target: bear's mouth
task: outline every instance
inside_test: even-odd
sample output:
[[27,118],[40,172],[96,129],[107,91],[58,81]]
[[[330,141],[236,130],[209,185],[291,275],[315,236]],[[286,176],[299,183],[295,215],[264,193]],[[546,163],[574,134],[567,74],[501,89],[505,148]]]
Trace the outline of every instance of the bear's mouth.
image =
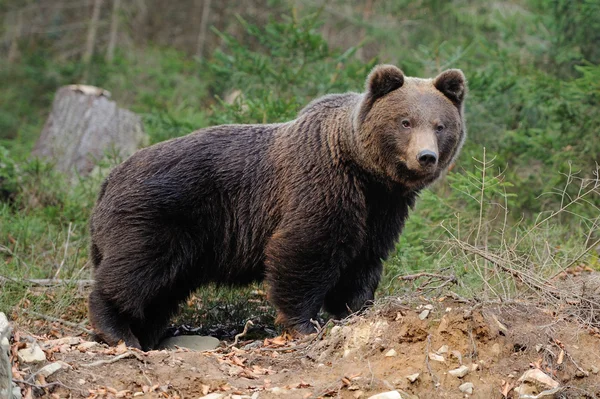
[[437,168],[428,169],[424,170],[422,169],[416,170],[408,168],[405,162],[400,161],[397,166],[397,175],[401,183],[408,187],[408,188],[423,187],[435,180]]

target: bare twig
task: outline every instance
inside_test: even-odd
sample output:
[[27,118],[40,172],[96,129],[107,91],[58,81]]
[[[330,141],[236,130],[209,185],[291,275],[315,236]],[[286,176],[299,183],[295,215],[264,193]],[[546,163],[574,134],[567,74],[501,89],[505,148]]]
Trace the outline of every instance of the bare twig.
[[[25,269],[29,270],[30,268],[26,262],[25,262],[16,254],[9,248],[5,246],[1,245],[0,246],[0,252],[4,252],[7,253],[12,257],[16,259],[23,264],[24,267],[25,265]],[[2,281],[0,278],[0,282]]]
[[590,245],[575,258],[575,259],[565,266],[560,268],[557,272],[550,277],[550,281],[551,280],[569,268],[574,265],[585,255],[592,249],[594,249],[599,243],[600,245],[600,237],[599,239],[594,242],[594,243]]
[[70,222],[68,227],[66,243],[65,244],[64,253],[63,258],[54,276],[54,279],[57,279],[66,261],[72,232],[72,223]]
[[469,332],[469,336],[472,348],[471,355],[470,353],[470,357],[474,362],[477,358],[478,354],[477,346],[475,340],[473,336],[472,329],[470,329]]
[[[579,191],[575,197],[564,203],[564,197],[561,201],[561,207],[557,210],[552,212],[546,217],[538,221],[530,228],[525,231],[518,240],[514,243],[513,248],[515,248],[530,234],[543,224],[555,217],[559,214],[566,211],[566,209],[579,202],[592,193],[596,192],[597,194],[600,187],[600,178],[598,173],[600,169],[597,165],[596,170],[596,178],[588,180],[581,180]],[[571,172],[567,176],[567,186],[571,183],[573,179]],[[563,193],[566,193],[566,185],[563,191]]]
[[309,347],[313,344],[318,341],[322,338],[330,323],[334,323],[332,320],[328,320],[326,324],[315,334],[312,334],[303,339],[299,344],[293,347],[266,348],[260,348],[259,351],[297,351],[305,349]]
[[22,308],[21,311],[27,314],[44,319],[51,322],[57,322],[72,328],[79,330],[86,333],[90,335],[94,335],[93,331],[83,327],[81,325],[58,318],[47,315],[33,311],[28,309]]
[[75,391],[84,392],[84,391],[77,388],[67,386],[62,383],[63,382],[57,381],[50,382],[43,384],[38,384],[33,382],[17,379],[12,379],[13,383],[18,383],[30,386],[34,388],[41,389],[50,388],[55,386],[59,386],[64,388],[72,392]]
[[80,280],[62,279],[22,279],[4,276],[0,276],[0,283],[4,282],[23,283],[31,284],[39,286],[50,287],[62,285],[76,285],[82,288],[92,286],[95,280],[85,279]]
[[230,345],[230,347],[232,346],[236,346],[238,343],[239,339],[245,336],[250,326],[252,326],[255,324],[250,320],[248,320],[245,324],[244,328],[242,332],[236,335],[235,335],[233,344]]
[[310,322],[315,326],[317,332],[322,330],[322,329],[319,322],[317,320],[311,319],[310,318]]
[[439,384],[439,381],[437,377],[433,371],[431,367],[429,359],[429,355],[431,348],[431,334],[429,334],[427,338],[427,343],[425,357],[426,366],[434,384],[434,388],[437,389]]
[[398,277],[399,280],[407,281],[411,281],[424,277],[438,278],[439,279],[446,280],[450,278],[454,278],[455,280],[455,276],[449,276],[433,273],[423,272],[422,272],[414,274],[401,276]]
[[549,335],[548,336],[549,338],[551,343],[561,350],[564,351],[565,354],[577,369],[586,376],[589,376],[589,372],[588,372],[581,367],[574,359],[571,354],[567,351],[563,344],[560,343],[555,339]]
[[131,357],[134,357],[139,360],[142,360],[140,356],[135,353],[131,351],[129,351],[117,356],[113,358],[104,360],[100,360],[90,363],[85,364],[81,364],[82,367],[94,367],[107,364],[111,364],[123,359]]

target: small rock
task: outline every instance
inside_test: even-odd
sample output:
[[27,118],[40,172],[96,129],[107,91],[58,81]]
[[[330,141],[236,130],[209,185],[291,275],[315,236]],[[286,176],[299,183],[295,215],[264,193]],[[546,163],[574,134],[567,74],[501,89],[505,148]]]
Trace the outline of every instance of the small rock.
[[162,341],[159,345],[159,349],[176,349],[176,347],[180,347],[185,348],[196,351],[204,351],[211,350],[217,348],[220,342],[217,338],[208,336],[190,335],[184,336],[170,337]]
[[19,386],[15,386],[14,388],[13,386],[12,393],[13,399],[22,399],[22,396],[21,389]]
[[402,399],[419,399],[419,397],[415,395],[410,394],[407,392],[402,390],[398,390],[398,391],[400,394]]
[[593,365],[592,365],[590,369],[590,371],[594,374],[598,374],[600,371],[600,370],[597,366]]
[[354,398],[359,399],[364,396],[364,392],[359,390],[360,391],[356,391],[353,395]]
[[431,310],[425,309],[418,316],[420,320],[423,320],[427,318]]
[[459,386],[459,390],[464,393],[471,394],[473,393],[474,387],[473,383],[469,382],[467,382]]
[[3,312],[0,312],[0,339],[6,337],[7,339],[10,337],[11,331],[10,324],[6,316]]
[[220,399],[224,397],[224,394],[218,393],[211,393],[209,394],[201,397],[198,399]]
[[289,393],[289,391],[285,389],[278,387],[274,387],[270,389],[270,392],[274,394],[275,395],[285,395]]
[[470,366],[470,372],[474,372],[478,370],[479,369],[479,365],[475,363],[472,363]]
[[86,380],[84,379],[78,379],[77,382],[79,385],[84,385],[86,382]]
[[499,356],[501,352],[501,348],[499,344],[498,343],[494,343],[491,349],[492,354],[496,356]]
[[81,342],[77,347],[77,350],[84,352],[96,347],[100,346],[101,345],[97,342],[91,341]]
[[452,308],[451,307],[447,307],[445,310],[446,313],[448,313],[452,311]]
[[461,378],[465,376],[469,373],[470,368],[466,366],[463,365],[456,369],[450,370],[448,372],[449,374],[458,378]]
[[46,356],[44,352],[38,344],[31,344],[25,348],[18,351],[18,359],[20,363],[35,363],[42,362],[46,360]]
[[431,311],[432,310],[434,309],[433,305],[429,304],[428,304],[423,307],[423,308]]
[[581,378],[589,376],[589,373],[585,371],[581,370],[577,370],[575,375],[577,378]]
[[530,369],[525,372],[518,380],[520,382],[526,382],[531,383],[535,385],[539,385],[540,384],[545,387],[551,389],[557,388],[560,384],[544,373],[538,369]]
[[449,349],[448,345],[444,345],[440,347],[436,353],[440,354],[444,354],[448,353]]
[[394,349],[390,349],[385,355],[385,357],[393,357],[397,356],[397,352]]
[[351,385],[346,388],[350,391],[359,391],[360,389],[361,388],[357,385]]
[[1,338],[0,339],[0,350],[9,351],[10,347],[10,343],[7,337],[3,337]]
[[403,399],[398,391],[387,391],[389,392],[385,392],[374,395],[368,398],[371,399]]
[[539,392],[539,390],[534,384],[525,383],[515,388],[514,387],[514,392],[519,395],[519,399],[555,399],[557,398],[556,394],[563,390],[559,387]]
[[414,373],[416,374],[407,375],[406,378],[412,383],[416,382],[420,375],[420,373]]
[[49,364],[40,369],[36,374],[40,375],[46,378],[50,376],[61,369],[62,365],[58,362],[54,362],[54,363]]
[[337,326],[332,327],[330,331],[330,335],[337,335],[340,331],[341,333],[342,328],[341,327],[336,325]]
[[263,345],[263,341],[257,340],[248,344],[243,347],[243,350],[248,351],[252,349],[258,348],[262,346]]
[[443,356],[433,353],[429,353],[429,355],[428,355],[430,360],[441,362],[445,362],[445,358]]

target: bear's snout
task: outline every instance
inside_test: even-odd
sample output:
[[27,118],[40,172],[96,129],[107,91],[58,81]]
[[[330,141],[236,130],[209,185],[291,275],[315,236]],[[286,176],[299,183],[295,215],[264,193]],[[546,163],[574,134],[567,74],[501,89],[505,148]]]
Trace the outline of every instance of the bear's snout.
[[424,168],[429,168],[434,166],[437,164],[438,156],[434,151],[428,150],[423,150],[418,153],[417,158],[418,161],[420,165]]

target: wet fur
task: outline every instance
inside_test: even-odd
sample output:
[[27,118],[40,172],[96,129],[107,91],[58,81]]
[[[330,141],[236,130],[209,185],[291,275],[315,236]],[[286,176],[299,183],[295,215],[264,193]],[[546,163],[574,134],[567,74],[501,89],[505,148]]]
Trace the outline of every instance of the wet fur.
[[[447,111],[461,125],[441,147],[440,169],[426,176],[411,170],[401,161],[407,141],[398,140],[390,124],[395,122],[407,95],[400,92],[412,78],[405,79],[397,67],[383,66],[371,73],[365,94],[352,93],[326,96],[312,102],[290,123],[265,125],[229,125],[209,128],[141,150],[115,169],[104,183],[91,219],[91,253],[96,282],[89,299],[90,319],[100,338],[113,345],[123,339],[128,345],[148,349],[155,347],[179,303],[198,287],[211,283],[234,286],[265,280],[269,290],[269,300],[277,308],[280,321],[302,333],[315,331],[310,321],[322,307],[337,317],[343,317],[372,300],[382,272],[382,262],[393,248],[419,190],[439,176],[456,154],[465,135],[461,104],[449,102],[453,109],[423,110],[416,106],[416,114]],[[440,93],[429,82],[429,90]]]

